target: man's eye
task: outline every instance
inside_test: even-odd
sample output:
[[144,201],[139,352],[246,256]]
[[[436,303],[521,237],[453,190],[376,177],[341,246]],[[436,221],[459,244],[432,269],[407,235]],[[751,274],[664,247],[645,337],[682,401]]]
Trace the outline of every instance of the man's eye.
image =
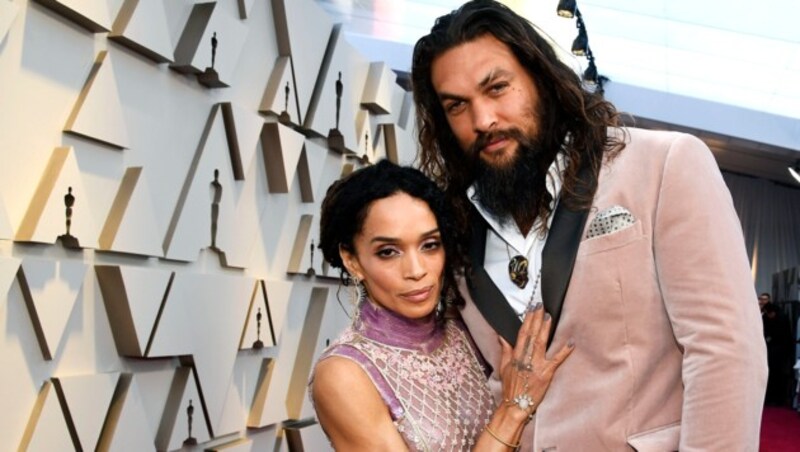
[[493,93],[499,93],[505,90],[509,85],[507,82],[499,82],[490,86],[490,91]]
[[465,104],[461,101],[456,101],[458,102],[452,102],[447,104],[445,108],[445,109],[448,114],[452,114],[460,112],[463,108]]

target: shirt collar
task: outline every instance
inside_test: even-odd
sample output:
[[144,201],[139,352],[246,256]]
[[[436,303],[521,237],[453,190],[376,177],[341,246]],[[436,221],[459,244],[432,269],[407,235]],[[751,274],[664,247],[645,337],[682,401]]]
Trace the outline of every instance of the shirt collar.
[[[550,205],[551,212],[554,210],[562,189],[564,172],[566,167],[567,159],[564,152],[558,152],[555,158],[549,167],[546,179],[546,187],[552,198]],[[504,225],[499,223],[481,204],[476,195],[475,190],[475,182],[467,188],[467,196],[469,200],[483,217],[490,227],[496,231],[499,235],[504,236],[511,234],[521,234],[513,220]],[[538,229],[538,225],[541,220],[537,219],[536,223],[530,232],[534,232]]]

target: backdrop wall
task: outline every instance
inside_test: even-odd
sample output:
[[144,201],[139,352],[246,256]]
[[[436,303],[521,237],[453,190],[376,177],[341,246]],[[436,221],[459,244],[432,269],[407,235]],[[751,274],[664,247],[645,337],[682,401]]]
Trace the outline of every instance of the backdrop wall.
[[[301,421],[312,416],[305,385],[314,359],[349,319],[339,304],[337,273],[323,266],[315,246],[320,201],[328,184],[366,162],[385,157],[407,164],[414,155],[412,104],[385,64],[369,61],[343,39],[338,28],[312,0],[170,0],[0,0],[0,300],[0,401],[0,450],[176,450],[191,436],[203,450],[285,450],[288,437],[304,439],[307,450],[320,450],[326,443],[318,426]],[[341,132],[339,142],[327,141],[331,128]]]

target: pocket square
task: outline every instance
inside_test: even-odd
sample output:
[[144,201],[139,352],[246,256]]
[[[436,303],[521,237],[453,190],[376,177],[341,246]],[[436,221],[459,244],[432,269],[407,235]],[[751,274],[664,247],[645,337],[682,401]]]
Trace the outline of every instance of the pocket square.
[[590,224],[586,235],[586,239],[596,237],[613,233],[631,226],[635,223],[635,218],[628,210],[621,206],[617,205],[608,208],[597,214]]

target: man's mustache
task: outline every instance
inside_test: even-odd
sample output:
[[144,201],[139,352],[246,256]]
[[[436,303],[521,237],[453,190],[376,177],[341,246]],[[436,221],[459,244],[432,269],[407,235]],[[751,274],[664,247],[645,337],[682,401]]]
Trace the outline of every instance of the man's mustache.
[[516,128],[510,128],[503,130],[494,130],[487,132],[483,132],[479,133],[476,139],[470,147],[469,150],[469,155],[473,156],[477,156],[479,152],[491,142],[500,139],[515,139],[519,144],[524,145],[529,142],[528,138],[524,135],[520,129]]

